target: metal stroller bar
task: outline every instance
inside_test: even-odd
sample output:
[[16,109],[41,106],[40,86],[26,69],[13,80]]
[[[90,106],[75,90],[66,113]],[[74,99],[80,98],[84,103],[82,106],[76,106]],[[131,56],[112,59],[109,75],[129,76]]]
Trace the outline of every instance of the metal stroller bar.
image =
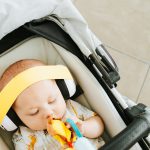
[[[142,138],[148,136],[148,134],[150,131],[150,111],[148,110],[147,109],[144,113],[140,113],[140,114],[136,116],[129,126],[128,126],[121,132],[113,138],[112,138],[110,142],[109,142],[101,148],[98,150],[128,150],[128,149]],[[146,146],[145,149],[149,149],[147,144],[147,148]]]
[[[110,143],[106,144],[106,148],[104,145],[104,150],[111,150],[109,149],[117,150],[121,148],[121,150],[126,150],[127,149],[133,145],[137,142],[143,147],[144,147],[144,150],[148,150],[149,149],[149,145],[147,145],[146,141],[148,141],[142,138],[146,136],[142,135],[145,133],[147,133],[147,137],[149,132],[150,132],[148,128],[142,128],[143,130],[138,131],[140,132],[135,132],[133,131],[133,133],[129,131],[132,131],[131,129],[138,128],[139,130],[138,126],[144,127],[143,126],[144,122],[137,120],[138,121],[133,121],[130,126],[129,126],[114,138],[113,139]],[[120,94],[114,87],[113,83],[111,83],[109,79],[109,75],[107,73],[106,75],[107,81],[103,76],[105,75],[105,71],[101,64],[100,60],[96,60],[97,58],[96,56],[92,57],[91,61],[93,65],[98,71],[98,73],[102,78],[105,83],[106,81],[108,86],[109,85],[111,91],[115,97],[119,99],[118,101],[119,101],[123,109],[124,109],[123,112],[124,114],[127,109],[128,111],[128,106],[124,101]],[[124,142],[122,143],[121,144],[120,139],[123,140],[124,138],[125,137],[130,140],[129,136],[133,136],[133,142],[130,142],[125,144]],[[132,121],[129,118],[129,116],[125,116],[124,120],[127,125]],[[118,142],[120,142],[120,145],[117,145]],[[131,107],[131,109],[133,108],[135,107]],[[133,118],[136,117],[135,115]],[[113,66],[112,67],[113,69]],[[127,148],[126,147],[127,145]],[[123,148],[124,146],[124,149]]]

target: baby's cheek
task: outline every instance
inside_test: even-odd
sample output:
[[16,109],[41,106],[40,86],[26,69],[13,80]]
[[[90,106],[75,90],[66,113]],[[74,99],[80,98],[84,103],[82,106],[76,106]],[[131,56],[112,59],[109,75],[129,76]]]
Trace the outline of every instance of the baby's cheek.
[[24,124],[29,128],[33,130],[41,130],[46,129],[46,121],[40,120],[42,119],[37,119],[37,118],[33,116],[31,117],[26,117],[24,121]]

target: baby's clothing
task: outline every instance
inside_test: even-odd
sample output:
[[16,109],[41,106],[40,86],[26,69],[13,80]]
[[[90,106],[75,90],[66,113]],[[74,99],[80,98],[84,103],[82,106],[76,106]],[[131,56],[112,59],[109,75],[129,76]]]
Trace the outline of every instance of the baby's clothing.
[[[47,133],[47,131],[34,131],[26,127],[22,126],[20,126],[18,130],[14,133],[13,138],[13,142],[16,150],[54,150],[60,150],[61,148],[61,147],[60,143]],[[71,100],[67,100],[66,104],[67,108],[67,112],[71,115],[75,116],[79,119],[83,121],[97,114],[88,109],[80,104],[76,102]],[[102,138],[100,137],[99,137],[95,139],[89,139],[89,140],[96,148],[97,149],[103,145],[104,145],[104,142]]]

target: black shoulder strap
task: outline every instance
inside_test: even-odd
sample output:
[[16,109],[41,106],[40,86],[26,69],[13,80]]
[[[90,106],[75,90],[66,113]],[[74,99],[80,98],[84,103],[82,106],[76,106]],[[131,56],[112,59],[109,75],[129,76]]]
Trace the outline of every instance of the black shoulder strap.
[[43,21],[39,23],[35,23],[31,22],[24,25],[25,28],[38,36],[44,37],[44,38],[57,44],[74,54],[82,60],[84,59],[84,57],[82,53],[78,47],[68,34],[58,25],[54,22],[49,20],[44,20],[46,21]]
[[58,25],[54,22],[49,20],[44,20],[43,22],[37,23],[31,22],[27,23],[19,28],[10,33],[0,40],[0,54],[4,52],[15,45],[24,40],[32,36],[36,36],[43,37],[59,45],[77,56],[80,60],[84,61],[85,57],[84,56],[78,47],[68,34]]
[[19,27],[19,28],[8,34],[0,40],[0,54],[1,54],[17,44],[26,39],[36,34],[33,33],[28,31],[23,27]]

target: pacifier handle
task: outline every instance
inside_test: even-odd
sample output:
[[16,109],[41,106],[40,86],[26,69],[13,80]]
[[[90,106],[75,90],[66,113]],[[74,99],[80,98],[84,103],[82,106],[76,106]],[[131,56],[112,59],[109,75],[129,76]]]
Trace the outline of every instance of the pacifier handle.
[[83,136],[80,131],[79,129],[73,120],[68,118],[66,121],[66,122],[70,124],[77,136],[78,137],[80,138],[83,137]]

